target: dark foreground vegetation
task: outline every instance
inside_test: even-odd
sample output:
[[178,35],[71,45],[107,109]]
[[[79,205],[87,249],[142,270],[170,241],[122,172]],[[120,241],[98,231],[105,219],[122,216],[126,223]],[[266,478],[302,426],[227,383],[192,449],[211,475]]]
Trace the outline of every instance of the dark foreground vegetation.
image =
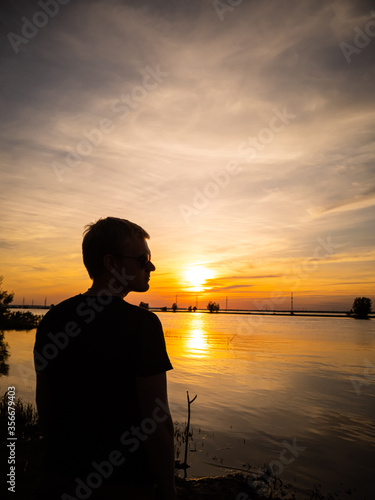
[[28,311],[26,312],[18,311],[15,312],[10,312],[6,315],[0,318],[0,329],[4,330],[8,330],[12,329],[17,330],[27,330],[32,329],[37,327],[43,315],[36,315]]
[[14,312],[10,311],[9,306],[12,302],[15,294],[2,289],[3,277],[0,275],[0,329],[4,330],[8,329],[23,330],[31,329],[36,327],[41,319],[43,315],[36,315],[28,311],[26,312],[18,311]]

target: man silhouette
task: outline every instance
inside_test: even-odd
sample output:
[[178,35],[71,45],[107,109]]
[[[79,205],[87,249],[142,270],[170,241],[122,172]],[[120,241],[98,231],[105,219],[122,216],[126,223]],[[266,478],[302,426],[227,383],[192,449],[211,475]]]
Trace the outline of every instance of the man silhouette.
[[146,240],[150,237],[143,228],[127,220],[109,217],[86,226],[82,246],[84,263],[93,282],[86,292],[67,299],[47,312],[38,327],[34,351],[34,359],[37,376],[36,400],[41,423],[47,442],[47,447],[43,478],[38,498],[53,499],[151,499],[156,494],[165,500],[175,500],[173,424],[168,405],[166,371],[172,369],[166,350],[162,327],[157,316],[148,310],[134,306],[123,300],[129,292],[146,292],[149,288],[150,273],[155,270]]

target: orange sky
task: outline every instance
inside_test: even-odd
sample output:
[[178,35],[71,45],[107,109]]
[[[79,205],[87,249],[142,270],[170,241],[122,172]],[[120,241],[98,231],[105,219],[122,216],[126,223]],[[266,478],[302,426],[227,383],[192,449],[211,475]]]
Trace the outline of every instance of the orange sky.
[[[2,120],[0,164],[1,172],[0,259],[5,288],[16,292],[15,302],[55,303],[90,286],[81,258],[81,236],[85,224],[106,216],[124,217],[141,225],[151,234],[150,246],[156,268],[147,295],[130,294],[130,302],[148,301],[151,306],[171,306],[177,293],[179,306],[195,305],[194,285],[200,285],[198,304],[204,307],[210,299],[233,308],[288,307],[291,290],[295,293],[295,309],[349,309],[356,295],[374,298],[374,117],[374,13],[366,1],[288,2],[288,10],[282,2],[245,2],[221,11],[212,2],[97,1],[93,4],[85,1],[60,5],[58,13],[26,40],[23,19],[33,20],[40,6],[20,1],[4,14],[5,30],[1,52],[1,106]],[[201,277],[187,281],[186,271]]]

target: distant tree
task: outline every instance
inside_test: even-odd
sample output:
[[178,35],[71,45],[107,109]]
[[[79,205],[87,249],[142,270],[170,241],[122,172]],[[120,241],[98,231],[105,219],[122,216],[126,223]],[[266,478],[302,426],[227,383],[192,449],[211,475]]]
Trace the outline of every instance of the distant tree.
[[192,312],[192,308],[191,304],[188,308],[188,311],[191,312]]
[[193,308],[193,312],[196,312],[197,308],[195,305]]
[[207,308],[211,314],[213,312],[218,312],[220,308],[220,305],[218,303],[210,301],[207,305]]
[[173,312],[176,312],[177,308],[177,304],[175,302],[174,304],[173,302],[172,307]]
[[[0,325],[2,328],[27,329],[32,328],[37,326],[42,317],[41,315],[37,315],[30,312],[31,311],[21,312],[22,311],[11,312],[8,306],[10,305],[13,300],[14,296],[13,292],[10,293],[2,289],[3,277],[4,276],[0,276]],[[0,360],[1,358],[1,351],[0,353]]]
[[161,311],[166,312],[167,311],[167,307],[166,306],[162,306],[164,307],[161,307]]
[[14,292],[8,293],[8,291],[2,289],[3,280],[4,280],[3,276],[0,276],[0,319],[7,317],[9,313],[9,307],[8,309],[9,303],[10,305],[13,300],[14,296]]
[[354,301],[352,307],[351,312],[356,318],[361,319],[367,319],[372,310],[372,300],[366,297],[357,297]]
[[149,303],[146,303],[141,301],[139,305],[139,307],[147,309],[149,309]]

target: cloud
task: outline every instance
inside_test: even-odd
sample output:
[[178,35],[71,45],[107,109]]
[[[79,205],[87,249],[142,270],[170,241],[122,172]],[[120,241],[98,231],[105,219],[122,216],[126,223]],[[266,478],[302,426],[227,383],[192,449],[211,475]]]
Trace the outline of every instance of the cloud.
[[32,270],[37,272],[40,273],[38,272],[43,272],[48,271],[48,268],[46,267],[41,266],[39,267],[35,266],[31,266]]
[[358,194],[351,199],[328,207],[325,210],[326,212],[339,210],[340,211],[354,210],[364,208],[369,206],[373,206],[375,203],[375,187],[367,190],[363,194]]
[[13,242],[6,241],[2,240],[0,240],[0,248],[9,249],[9,250],[13,248],[15,246]]

